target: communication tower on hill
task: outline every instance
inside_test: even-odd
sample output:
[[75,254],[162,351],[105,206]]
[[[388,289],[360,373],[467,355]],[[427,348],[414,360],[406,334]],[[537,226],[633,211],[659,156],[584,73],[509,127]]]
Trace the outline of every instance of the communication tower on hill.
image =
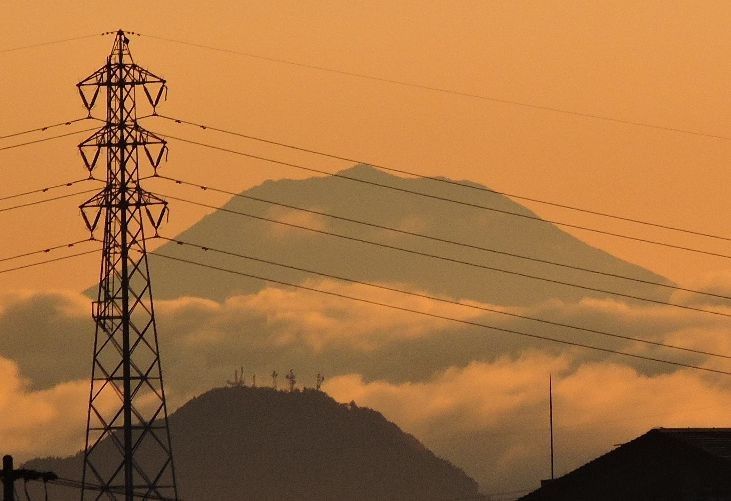
[[234,377],[233,381],[229,380],[227,382],[228,387],[240,387],[245,386],[244,370],[242,365],[240,372],[236,370],[234,372]]
[[289,389],[290,392],[293,392],[296,384],[296,377],[294,372],[293,369],[290,369],[289,373],[285,376],[288,381]]
[[324,383],[325,379],[325,377],[319,372],[318,371],[316,378],[316,390],[320,390],[323,383]]
[[278,387],[278,372],[275,370],[273,370],[271,374],[272,380],[272,386],[275,391]]

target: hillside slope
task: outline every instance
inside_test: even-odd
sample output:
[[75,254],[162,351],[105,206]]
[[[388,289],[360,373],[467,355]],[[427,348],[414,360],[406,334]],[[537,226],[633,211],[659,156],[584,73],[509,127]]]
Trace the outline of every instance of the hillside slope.
[[[667,291],[660,288],[429,240],[235,197],[220,210],[206,217],[177,237],[182,240],[292,265],[363,280],[407,284],[412,287],[445,295],[507,305],[528,305],[552,299],[571,301],[588,296],[601,297],[605,294],[434,259],[236,215],[225,211],[236,211],[408,249],[559,280],[661,299],[667,298]],[[301,180],[281,180],[266,182],[242,193],[245,195],[478,246],[654,281],[665,281],[662,277],[586,244],[551,224],[462,205],[333,177],[318,177]],[[195,296],[220,300],[234,294],[256,292],[266,285],[261,281],[202,268],[151,256],[156,298]],[[340,172],[345,176],[402,189],[453,199],[532,217],[534,213],[504,196],[423,179],[397,177],[364,164]],[[313,279],[312,275],[260,263],[168,243],[159,248],[160,253],[196,260],[261,276],[299,283]]]
[[[476,496],[478,485],[461,470],[433,454],[411,435],[406,434],[376,411],[338,403],[324,393],[312,390],[290,393],[264,388],[235,387],[214,389],[188,402],[170,417],[170,422],[180,497],[185,500],[275,500],[283,499],[316,500],[332,499],[345,500],[432,500]],[[79,478],[82,453],[70,458],[33,460],[26,467],[53,471],[65,478]],[[78,499],[78,492],[53,486],[52,499]]]

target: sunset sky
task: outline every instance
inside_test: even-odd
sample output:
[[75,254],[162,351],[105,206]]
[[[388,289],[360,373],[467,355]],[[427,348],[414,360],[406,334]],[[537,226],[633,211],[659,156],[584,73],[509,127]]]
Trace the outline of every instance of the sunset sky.
[[[108,35],[31,48],[25,46],[122,29],[140,33],[129,45],[136,61],[168,80],[169,94],[157,111],[179,118],[419,174],[478,182],[495,190],[721,236],[727,240],[685,235],[520,200],[542,217],[731,256],[729,165],[731,158],[731,34],[731,3],[724,1],[411,1],[127,2],[124,6],[65,1],[3,3],[0,25],[0,135],[86,116],[74,84],[103,65],[114,39]],[[490,434],[517,415],[526,415],[527,430],[542,426],[544,367],[567,375],[560,392],[571,402],[605,380],[617,383],[600,398],[564,405],[565,415],[582,415],[584,427],[618,408],[631,409],[643,394],[641,416],[674,412],[673,424],[730,425],[714,406],[731,398],[728,383],[681,371],[649,377],[615,362],[573,366],[574,352],[545,352],[533,348],[515,359],[467,360],[417,381],[376,380],[357,374],[339,374],[329,388],[335,398],[362,400],[446,455],[471,433]],[[577,238],[686,286],[731,292],[731,259],[671,249],[565,228]],[[89,194],[22,209],[1,210],[39,197],[0,201],[0,258],[85,238],[87,234],[77,207]],[[0,313],[29,298],[51,293],[47,301],[59,301],[74,326],[89,313],[79,293],[98,280],[97,254],[58,263],[0,275]],[[170,156],[161,173],[238,192],[272,179],[309,177],[313,174],[169,140]],[[0,152],[0,197],[85,177],[86,171],[75,147],[88,133]],[[151,118],[143,123],[148,129],[330,171],[348,168],[353,164],[291,151]],[[5,354],[0,367],[30,408],[64,409],[67,394],[83,401],[84,378],[54,381],[54,386],[30,392]],[[728,319],[697,324],[651,311],[641,321],[651,328],[677,321],[683,328],[667,329],[668,341],[695,332],[692,343],[731,351],[731,342],[710,335],[728,332]],[[165,235],[176,235],[212,211],[173,202]],[[642,314],[616,305],[590,303],[569,312],[578,319],[615,311],[616,323],[640,321]],[[50,449],[18,443],[20,455],[68,452],[82,430],[59,429]],[[38,134],[0,140],[0,147],[96,126],[94,122],[83,122]],[[172,323],[176,307],[208,312],[230,305],[164,303],[160,310]],[[605,440],[627,439],[664,420],[638,420],[623,429]],[[456,91],[452,94],[344,74],[352,73]],[[690,414],[672,398],[679,393],[699,398]],[[528,452],[514,448],[504,454],[505,472]],[[515,488],[538,479],[527,474],[496,486]],[[65,254],[61,252],[5,263],[0,269]],[[35,423],[5,423],[0,432],[24,426],[30,442]],[[412,409],[437,394],[433,408],[418,416]],[[490,381],[511,381],[501,401]],[[435,432],[453,417],[457,421],[452,436]],[[96,187],[84,183],[39,198]],[[221,206],[228,198],[208,193],[205,202]],[[261,297],[248,299],[247,307],[265,310]],[[606,444],[594,443],[584,454],[597,454]],[[222,49],[206,49],[162,39],[170,39]],[[156,180],[148,188],[172,191]],[[483,390],[463,389],[484,380]],[[511,392],[522,393],[522,401],[510,401]],[[416,338],[432,328],[419,326]],[[317,70],[310,66],[335,69],[345,73]]]
[[[728,99],[731,6],[726,2],[447,2],[231,2],[204,7],[192,2],[132,2],[122,13],[114,6],[87,8],[76,2],[57,2],[52,16],[42,4],[12,3],[2,6],[3,49],[123,28],[151,35],[513,101],[731,137],[731,104]],[[477,181],[497,190],[728,236],[726,175],[731,141],[628,125],[394,85],[134,36],[131,50],[138,61],[169,80],[170,95],[159,111],[175,116],[361,160],[423,173]],[[102,64],[113,40],[102,36],[58,45],[2,53],[1,126],[4,134],[85,115],[74,84]],[[307,174],[171,141],[167,174],[242,190],[271,177],[301,177]],[[10,193],[86,175],[75,148],[79,136],[3,153],[4,192]],[[578,232],[578,237],[678,281],[697,281],[701,275],[729,270],[729,260],[697,255]],[[62,232],[47,220],[49,206],[0,215],[7,237],[2,240],[3,256],[61,242],[70,230],[83,237],[83,226],[71,204],[58,203],[53,208],[54,219],[64,221]],[[88,259],[62,265],[79,271],[71,277],[27,272],[2,278],[10,285],[84,286],[96,280]],[[648,236],[648,230],[533,205],[541,215]],[[656,238],[729,254],[724,242],[653,231]],[[187,227],[200,215],[173,204],[171,231]],[[238,141],[232,144],[282,159],[293,158],[284,150]],[[149,120],[148,128],[196,138],[195,131]],[[336,170],[349,165],[298,154],[297,161]],[[208,134],[204,141],[231,145],[227,138]]]

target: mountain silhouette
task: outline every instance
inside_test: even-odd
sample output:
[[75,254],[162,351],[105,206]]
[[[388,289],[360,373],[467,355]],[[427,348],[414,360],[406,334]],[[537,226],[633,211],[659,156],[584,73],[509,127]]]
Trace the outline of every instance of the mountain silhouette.
[[[323,392],[312,390],[285,392],[267,388],[233,387],[214,389],[188,402],[170,416],[169,421],[174,450],[179,496],[185,501],[204,500],[230,501],[251,500],[438,500],[460,498],[478,499],[478,485],[461,470],[430,452],[414,437],[402,431],[376,411],[352,404],[339,404]],[[57,473],[62,478],[79,479],[83,458],[81,452],[72,457],[61,459],[49,458],[30,461],[25,467]],[[78,490],[49,485],[50,499],[78,499]]]
[[[606,297],[606,294],[420,256],[236,215],[226,211],[241,212],[418,251],[539,276],[601,289],[620,290],[624,293],[662,299],[669,297],[667,291],[661,288],[453,245],[293,210],[234,196],[222,209],[205,217],[177,237],[184,241],[360,280],[404,284],[417,289],[450,296],[506,305],[528,305],[553,299],[575,301],[583,297]],[[551,224],[453,203],[335,177],[317,177],[308,179],[268,181],[241,194],[248,196],[278,202],[505,252],[519,254],[651,281],[669,283],[662,277],[586,244]],[[266,282],[151,256],[155,296],[159,298],[194,296],[220,300],[235,294],[253,293],[265,287]],[[339,173],[345,176],[403,189],[490,207],[502,211],[537,217],[533,212],[504,196],[426,179],[398,177],[366,165],[359,165]],[[304,273],[166,242],[157,252],[289,282],[301,283],[314,277]]]

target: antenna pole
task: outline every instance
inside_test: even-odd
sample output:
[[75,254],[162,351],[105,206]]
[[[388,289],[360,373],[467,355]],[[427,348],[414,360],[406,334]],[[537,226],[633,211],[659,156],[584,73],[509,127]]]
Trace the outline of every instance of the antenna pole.
[[4,455],[3,459],[2,479],[3,481],[3,501],[14,501],[14,475],[13,458],[9,455]]
[[554,472],[554,444],[553,421],[553,409],[552,386],[552,378],[549,373],[549,410],[550,432],[550,452],[551,480],[555,479]]
[[[54,472],[40,472],[35,470],[21,469],[14,469],[13,457],[9,455],[4,455],[2,461],[2,470],[0,470],[0,475],[3,485],[3,501],[15,501],[17,498],[14,487],[14,481],[21,479],[26,481],[31,480],[42,480],[45,482],[59,479]],[[27,498],[27,490],[26,495]]]

